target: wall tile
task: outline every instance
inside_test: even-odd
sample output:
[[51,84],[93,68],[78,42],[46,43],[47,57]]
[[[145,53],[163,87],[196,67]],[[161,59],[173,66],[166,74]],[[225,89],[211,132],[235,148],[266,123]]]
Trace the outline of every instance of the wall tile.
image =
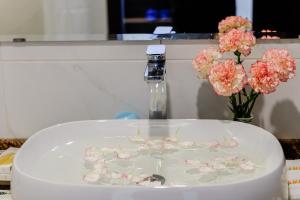
[[[39,130],[58,123],[80,120],[101,119],[112,119],[117,112],[126,111],[136,112],[143,118],[147,118],[148,114],[149,90],[143,79],[143,75],[146,63],[145,52],[146,46],[153,42],[145,43],[132,43],[128,45],[120,43],[98,45],[94,44],[60,44],[15,46],[11,45],[0,46],[0,137],[28,137]],[[230,114],[226,108],[227,99],[216,95],[209,84],[205,81],[198,79],[192,67],[191,60],[199,50],[210,45],[206,43],[200,44],[180,44],[169,43],[167,47],[167,75],[169,99],[169,117],[174,118],[198,118],[205,119],[209,118],[230,119]],[[256,124],[268,130],[281,138],[300,138],[298,124],[300,120],[300,98],[299,91],[300,79],[299,76],[289,82],[281,85],[276,93],[266,96],[260,97],[255,108]],[[253,55],[244,61],[244,65],[248,68],[267,47],[284,47],[290,49],[300,65],[300,59],[298,54],[300,47],[298,43],[285,44],[261,44],[253,51]]]
[[0,60],[9,61],[61,61],[84,60],[140,60],[145,59],[145,53],[148,45],[155,44],[159,44],[159,41],[154,41],[120,42],[116,41],[111,43],[103,42],[78,42],[42,43],[36,43],[14,44],[8,43],[1,46]]
[[[11,134],[21,137],[27,137],[39,130],[58,123],[80,120],[101,119],[112,119],[117,112],[126,111],[138,112],[142,117],[147,117],[148,99],[148,90],[147,86],[143,81],[144,62],[131,62],[127,63],[121,62],[78,62],[72,63],[68,62],[52,63],[38,63],[23,62],[19,63],[0,63],[4,69],[5,97],[6,106],[4,103],[0,104],[0,111],[5,105],[7,112],[7,118],[10,123]],[[6,131],[5,123],[0,129],[2,131]]]

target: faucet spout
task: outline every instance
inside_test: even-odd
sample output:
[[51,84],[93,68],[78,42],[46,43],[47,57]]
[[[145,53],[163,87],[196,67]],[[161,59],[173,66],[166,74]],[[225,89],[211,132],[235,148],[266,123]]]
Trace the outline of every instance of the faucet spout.
[[149,86],[150,95],[149,118],[152,119],[167,119],[167,95],[166,78],[166,74],[165,61],[166,63],[165,54],[165,45],[150,45],[147,50],[147,54],[148,62],[145,70],[144,79]]
[[166,83],[167,82],[163,81],[159,83],[149,83],[150,95],[150,100],[149,115],[149,119],[167,119],[167,100]]

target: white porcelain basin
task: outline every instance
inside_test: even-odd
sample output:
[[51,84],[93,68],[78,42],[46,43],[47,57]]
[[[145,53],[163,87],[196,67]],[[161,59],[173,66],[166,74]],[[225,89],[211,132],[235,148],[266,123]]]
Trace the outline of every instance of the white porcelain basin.
[[[15,157],[11,189],[14,200],[127,200],[278,200],[285,199],[282,177],[284,166],[284,157],[280,144],[273,135],[258,127],[246,124],[228,121],[206,120],[177,120],[157,121],[139,120],[137,121],[91,121],[75,122],[59,125],[40,131],[29,139]],[[84,156],[88,147],[119,149],[131,148],[131,153],[135,151],[135,163],[136,169],[129,173],[137,173],[142,170],[155,174],[162,173],[166,181],[164,185],[157,186],[126,184],[107,184],[110,180],[105,184],[100,181],[88,183],[83,180],[87,172]],[[160,160],[159,165],[153,165],[152,161],[147,156],[139,154],[138,150],[133,148],[135,144],[128,142],[130,138],[144,138],[140,142],[158,141],[159,145],[163,140],[164,153],[166,148],[178,148],[171,152],[159,154]],[[110,172],[106,172],[105,177],[111,177]],[[191,148],[185,150],[180,149],[187,146]],[[156,155],[151,153],[150,156]],[[136,135],[137,131],[140,135]],[[175,138],[179,140],[171,140]]]

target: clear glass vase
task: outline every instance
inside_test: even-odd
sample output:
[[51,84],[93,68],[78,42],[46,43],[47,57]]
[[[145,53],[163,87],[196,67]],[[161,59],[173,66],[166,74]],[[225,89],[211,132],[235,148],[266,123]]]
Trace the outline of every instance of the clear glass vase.
[[237,118],[239,117],[232,119],[235,121],[246,123],[247,123],[251,124],[254,118],[252,114],[250,117],[244,118]]

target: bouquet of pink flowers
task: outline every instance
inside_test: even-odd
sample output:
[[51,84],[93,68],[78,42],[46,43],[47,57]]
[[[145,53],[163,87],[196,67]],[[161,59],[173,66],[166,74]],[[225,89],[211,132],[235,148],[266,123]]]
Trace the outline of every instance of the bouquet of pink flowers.
[[[215,91],[219,95],[229,97],[230,102],[229,109],[232,111],[234,120],[237,120],[243,118],[252,118],[252,110],[256,100],[260,94],[269,94],[275,91],[279,84],[287,81],[295,76],[296,66],[295,60],[286,49],[268,49],[259,60],[252,64],[248,74],[242,64],[242,56],[246,57],[250,55],[252,49],[256,43],[256,39],[251,30],[253,24],[248,20],[238,16],[232,16],[222,20],[219,24],[219,48],[210,48],[202,50],[193,61],[194,68],[196,69],[200,78],[207,79],[212,85]],[[222,54],[226,52],[233,52],[235,56],[235,59],[230,59],[222,60]]]

